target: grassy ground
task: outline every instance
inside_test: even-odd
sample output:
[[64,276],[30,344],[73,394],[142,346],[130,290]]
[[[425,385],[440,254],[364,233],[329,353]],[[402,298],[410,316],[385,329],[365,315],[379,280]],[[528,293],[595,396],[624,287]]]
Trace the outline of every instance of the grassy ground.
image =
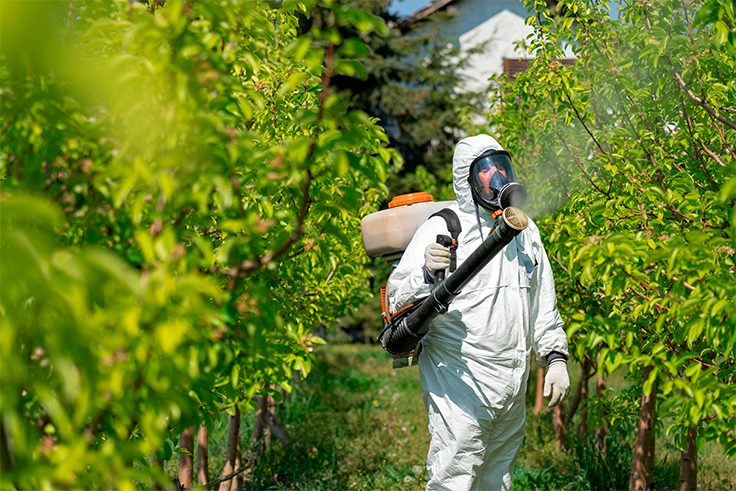
[[[322,491],[360,490],[423,490],[426,484],[425,458],[428,447],[427,417],[422,400],[417,367],[392,370],[389,356],[376,346],[352,344],[324,346],[317,353],[318,362],[307,380],[298,383],[285,404],[278,408],[277,416],[287,428],[294,442],[288,449],[274,440],[258,462],[245,486],[246,490],[299,490]],[[608,460],[604,461],[595,452],[592,442],[580,442],[572,426],[569,431],[568,451],[560,453],[555,448],[550,413],[535,416],[528,410],[526,437],[515,471],[514,490],[600,490],[627,489],[631,449],[626,443],[632,437],[613,428],[608,443]],[[706,444],[699,456],[699,490],[736,491],[736,461],[724,459],[717,445]],[[663,437],[658,437],[658,462],[655,472],[656,490],[679,489],[679,452]],[[211,431],[210,462],[212,471],[222,469],[227,428],[223,424]],[[250,435],[253,413],[243,418],[243,435]],[[625,381],[613,379],[610,386],[625,385]],[[576,380],[577,366],[571,367],[572,380]]]
[[285,449],[278,444],[273,445],[253,471],[253,480],[245,489],[354,490],[423,489],[426,482],[424,463],[428,441],[425,412],[416,368],[392,371],[389,357],[379,348],[362,345],[340,345],[321,349],[318,353],[319,362],[307,380],[299,384],[279,412],[278,417],[287,427],[294,441],[291,449]]

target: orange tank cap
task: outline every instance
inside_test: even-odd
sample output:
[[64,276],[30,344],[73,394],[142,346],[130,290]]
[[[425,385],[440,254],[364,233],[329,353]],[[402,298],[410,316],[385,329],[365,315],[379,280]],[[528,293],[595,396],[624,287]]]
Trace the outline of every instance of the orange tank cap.
[[397,196],[392,199],[388,206],[390,208],[418,203],[434,201],[433,196],[425,192],[419,192],[415,193],[411,193]]

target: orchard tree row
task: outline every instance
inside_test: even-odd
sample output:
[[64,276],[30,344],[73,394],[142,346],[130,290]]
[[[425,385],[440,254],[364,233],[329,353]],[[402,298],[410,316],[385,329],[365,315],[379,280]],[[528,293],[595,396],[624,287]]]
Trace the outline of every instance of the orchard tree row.
[[[383,183],[390,164],[401,165],[399,153],[386,148],[386,133],[363,112],[346,110],[345,101],[330,91],[332,76],[359,74],[366,47],[358,38],[343,39],[339,30],[348,27],[366,35],[388,31],[381,18],[326,0],[320,3],[324,14],[305,35],[298,36],[299,15],[308,15],[313,2],[284,2],[278,9],[254,0],[72,2],[2,2],[1,114],[0,142],[2,262],[0,268],[1,361],[0,444],[3,488],[134,488],[137,482],[169,481],[155,462],[170,458],[181,434],[190,439],[193,429],[254,406],[258,400],[281,397],[295,378],[310,372],[314,329],[342,316],[369,292],[359,231],[360,217],[374,210],[386,192]],[[229,451],[225,474],[234,467],[235,451]]]
[[[556,274],[560,309],[567,322],[573,356],[582,364],[583,374],[565,415],[570,419],[584,400],[581,432],[595,429],[600,452],[605,453],[605,434],[609,424],[625,425],[637,434],[630,482],[610,483],[610,489],[647,489],[651,486],[656,446],[655,431],[676,437],[683,454],[680,489],[696,489],[696,451],[706,439],[719,441],[727,455],[736,455],[736,209],[736,52],[736,21],[733,2],[664,0],[619,2],[619,19],[611,20],[604,4],[595,0],[566,0],[558,4],[554,17],[543,1],[527,1],[535,34],[527,42],[536,59],[516,81],[498,76],[491,126],[503,136],[530,187],[537,213],[547,214],[539,222]],[[635,382],[633,388],[613,397],[605,385],[606,375],[622,370]],[[575,65],[567,68],[559,61],[568,45],[578,55]],[[596,374],[598,398],[588,392],[588,379]]]

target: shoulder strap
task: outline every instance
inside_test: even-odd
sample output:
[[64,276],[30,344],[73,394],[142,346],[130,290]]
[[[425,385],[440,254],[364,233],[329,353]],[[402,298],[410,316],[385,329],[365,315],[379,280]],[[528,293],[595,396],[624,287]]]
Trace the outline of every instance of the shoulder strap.
[[390,312],[387,291],[387,284],[385,284],[380,287],[380,294],[382,313],[385,324],[386,323],[390,322],[391,317]]
[[428,218],[438,216],[442,217],[446,222],[449,232],[455,243],[450,249],[451,255],[451,262],[449,270],[451,272],[455,272],[457,265],[456,251],[458,246],[458,237],[462,230],[460,221],[456,213],[452,209],[446,208],[435,213]]

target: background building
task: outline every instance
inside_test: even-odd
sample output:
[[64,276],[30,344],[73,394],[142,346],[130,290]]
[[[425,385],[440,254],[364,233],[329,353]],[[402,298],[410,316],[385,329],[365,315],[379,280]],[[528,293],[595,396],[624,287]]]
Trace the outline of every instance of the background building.
[[[397,23],[397,27],[406,35],[412,36],[414,32],[421,33],[423,29],[422,22],[430,19],[436,15],[443,15],[442,32],[443,40],[460,47],[461,53],[466,53],[474,48],[480,47],[479,52],[469,56],[462,68],[462,74],[465,79],[464,90],[473,91],[488,90],[488,80],[493,74],[506,73],[513,77],[527,68],[534,55],[521,47],[518,43],[526,44],[527,37],[534,34],[533,27],[525,24],[527,11],[520,0],[435,0]],[[564,59],[560,61],[564,64],[573,64],[575,58],[574,53],[568,48]],[[550,8],[555,12],[556,2],[549,1]]]

